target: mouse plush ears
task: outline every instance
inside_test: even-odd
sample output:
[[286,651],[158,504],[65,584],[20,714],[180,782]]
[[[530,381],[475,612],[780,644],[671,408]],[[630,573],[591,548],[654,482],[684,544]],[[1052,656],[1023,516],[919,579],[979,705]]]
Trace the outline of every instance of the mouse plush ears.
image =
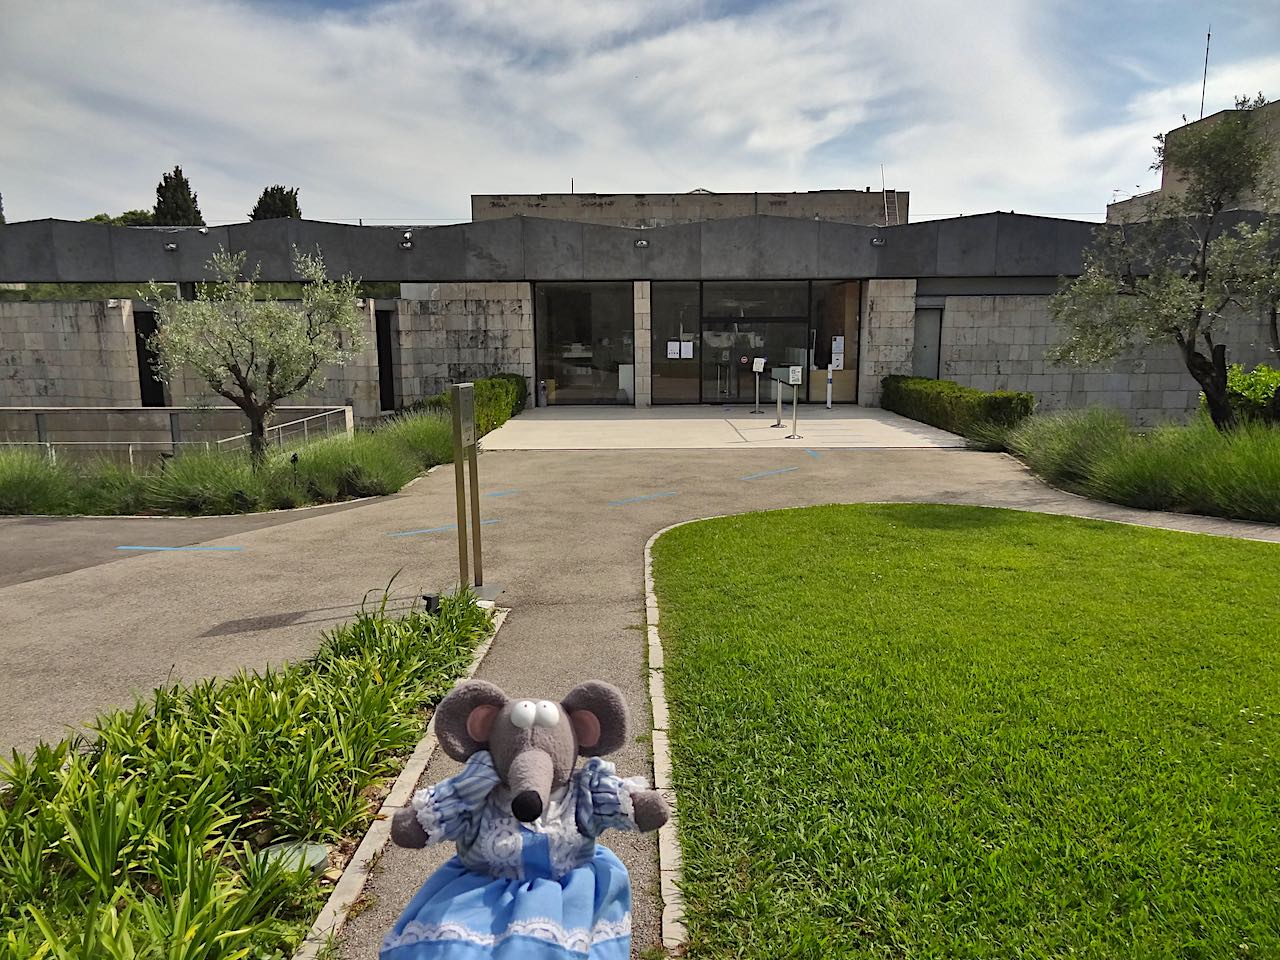
[[628,727],[628,709],[621,691],[606,682],[594,680],[582,683],[571,690],[561,704],[573,727],[579,753],[584,756],[596,756],[615,752],[626,742]]
[[459,684],[440,702],[435,713],[435,733],[446,754],[455,760],[463,761],[478,751],[487,749],[494,721],[509,698],[499,687],[486,681],[472,679]]
[[[458,684],[438,705],[435,715],[435,733],[445,753],[455,760],[464,761],[478,751],[488,749],[494,722],[510,699],[502,689],[487,681],[471,679]],[[583,756],[603,755],[616,751],[627,741],[628,711],[624,697],[616,687],[602,681],[587,681],[573,688],[560,704],[572,726],[578,751]]]

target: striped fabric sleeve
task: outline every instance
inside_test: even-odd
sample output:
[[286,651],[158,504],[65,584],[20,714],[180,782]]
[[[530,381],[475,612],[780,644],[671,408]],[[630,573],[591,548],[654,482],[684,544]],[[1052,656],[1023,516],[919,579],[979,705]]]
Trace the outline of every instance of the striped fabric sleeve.
[[647,789],[645,778],[622,778],[617,776],[612,763],[597,757],[588,761],[578,775],[576,817],[579,831],[593,839],[609,828],[630,831],[636,830],[631,792]]
[[479,751],[471,756],[460,773],[433,786],[417,791],[411,801],[419,822],[431,843],[455,840],[466,833],[478,817],[489,795],[500,781],[489,751]]

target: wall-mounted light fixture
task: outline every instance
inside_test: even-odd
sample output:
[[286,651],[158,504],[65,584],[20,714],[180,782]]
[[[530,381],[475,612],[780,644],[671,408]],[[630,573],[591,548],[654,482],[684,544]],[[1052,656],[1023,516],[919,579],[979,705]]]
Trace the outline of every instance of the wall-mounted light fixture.
[[168,252],[174,252],[178,250],[178,246],[177,242],[164,242],[163,249]]
[[412,240],[404,239],[399,242],[399,247],[404,250],[408,250],[412,249],[414,245]]
[[870,244],[875,247],[881,247],[885,245],[885,238],[880,236],[873,236],[870,241]]
[[634,241],[634,246],[641,249],[649,247],[649,240],[641,238]]

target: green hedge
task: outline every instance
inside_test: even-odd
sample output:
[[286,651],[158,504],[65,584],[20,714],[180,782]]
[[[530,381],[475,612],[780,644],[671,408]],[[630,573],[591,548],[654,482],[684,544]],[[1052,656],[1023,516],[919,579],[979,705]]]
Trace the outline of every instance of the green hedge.
[[[484,435],[500,426],[526,408],[528,388],[525,378],[516,374],[503,373],[474,380],[476,429],[478,435]],[[450,393],[446,392],[428,398],[415,406],[432,410],[447,411],[451,410]]]
[[1006,427],[1014,426],[1033,412],[1035,401],[1034,395],[1026,392],[1003,391],[985,392],[949,381],[905,376],[889,376],[882,380],[881,407],[919,421],[965,436],[975,427],[988,424]]

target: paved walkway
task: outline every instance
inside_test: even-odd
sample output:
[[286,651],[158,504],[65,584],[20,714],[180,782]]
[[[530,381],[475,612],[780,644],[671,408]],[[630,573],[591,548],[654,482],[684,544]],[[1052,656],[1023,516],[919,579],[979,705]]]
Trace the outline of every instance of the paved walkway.
[[[520,693],[552,696],[591,676],[619,684],[634,708],[637,735],[648,729],[644,654],[642,556],[644,543],[654,531],[673,522],[716,514],[835,502],[916,500],[994,505],[1107,518],[1280,542],[1280,528],[1125,510],[1064,495],[1043,486],[1007,456],[948,449],[784,450],[743,446],[730,450],[487,453],[481,460],[488,580],[507,585],[501,602],[513,611],[478,675]],[[193,679],[308,655],[323,627],[348,617],[368,589],[378,590],[398,573],[394,593],[404,597],[449,583],[456,569],[452,475],[447,469],[424,478],[400,495],[330,512],[299,512],[268,528],[245,524],[198,545],[240,549],[135,553],[0,588],[1,750],[32,745],[168,679]],[[368,908],[353,921],[342,943],[346,958],[373,958],[381,935],[446,851],[407,852],[392,848],[381,861]],[[653,838],[617,834],[608,839],[633,872],[637,950],[658,941]],[[56,520],[63,543],[82,539],[86,558],[108,548],[121,534],[91,520]],[[3,528],[7,551],[25,552],[50,526],[15,523]],[[648,743],[631,741],[615,758],[624,776],[649,772]],[[426,773],[428,783],[451,773],[453,764],[439,758]]]
[[784,405],[783,428],[775,428],[776,409],[773,404],[762,404],[762,413],[754,416],[749,405],[659,407],[647,409],[620,407],[543,407],[527,411],[483,438],[485,450],[723,449],[762,448],[918,448],[963,447],[963,438],[876,407],[800,405],[797,427],[800,439],[788,440],[793,422],[791,405]]

